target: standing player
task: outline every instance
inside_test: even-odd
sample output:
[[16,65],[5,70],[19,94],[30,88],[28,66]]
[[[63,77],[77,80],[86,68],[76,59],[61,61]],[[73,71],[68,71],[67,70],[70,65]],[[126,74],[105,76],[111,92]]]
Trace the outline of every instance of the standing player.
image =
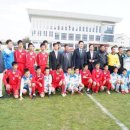
[[119,93],[119,89],[121,81],[120,75],[118,75],[118,68],[116,67],[115,66],[114,71],[111,75],[112,89],[116,89],[114,90]]
[[[21,75],[20,71],[17,70],[18,67],[17,62],[13,62],[12,65],[12,70],[7,70],[5,74],[4,75],[3,80],[6,90],[7,93],[9,97],[12,92],[14,96],[14,98],[18,98],[19,96],[19,92],[21,79]],[[8,78],[8,83],[7,81]]]
[[28,91],[29,93],[30,98],[32,98],[32,82],[31,84],[32,80],[32,75],[30,73],[29,69],[25,69],[24,71],[24,75],[21,80],[20,93],[20,100],[24,99],[23,98],[22,94],[23,96],[23,94],[26,95]]
[[92,76],[90,72],[90,70],[88,70],[88,64],[84,64],[83,66],[83,70],[80,71],[82,80],[82,82],[87,89],[86,90],[87,93],[90,93],[90,90],[92,86],[92,81],[93,83],[92,78]]
[[44,90],[46,94],[47,92],[49,97],[51,95],[51,91],[54,95],[55,94],[55,90],[53,86],[52,88],[52,77],[50,73],[50,71],[48,67],[45,68],[44,81]]
[[28,68],[30,72],[30,73],[34,75],[35,73],[36,57],[36,53],[34,51],[34,45],[31,43],[29,43],[28,46],[29,51],[26,53],[26,68]]
[[67,68],[67,73],[64,74],[65,78],[65,93],[67,91],[72,92],[73,95],[74,91],[74,76],[70,73],[72,72],[72,68],[70,67]]
[[52,76],[52,87],[56,88],[54,89],[60,88],[61,90],[61,94],[64,98],[66,96],[65,89],[65,80],[64,82],[65,78],[64,80],[64,74],[62,69],[60,65],[57,65],[56,70],[54,70],[51,72]]
[[45,52],[46,47],[45,49],[45,43],[42,43],[40,46],[41,50],[42,51],[38,53],[37,56],[37,65],[41,67],[42,74],[43,73],[44,73],[45,68],[47,67],[48,59],[48,53]]
[[15,60],[18,64],[18,69],[21,73],[23,75],[24,74],[24,70],[26,61],[26,52],[23,48],[23,43],[20,39],[17,43],[18,44],[18,48],[14,53]]
[[103,90],[102,81],[102,70],[100,68],[100,63],[96,63],[95,69],[93,69],[92,74],[93,83],[92,87],[92,91],[96,93],[98,93],[99,90]]
[[36,74],[33,76],[32,81],[32,92],[33,96],[36,96],[36,90],[37,90],[41,98],[45,97],[44,96],[44,75],[42,74],[40,66],[37,66],[36,69]]
[[102,79],[103,86],[106,86],[107,90],[107,93],[110,94],[110,90],[112,86],[111,80],[110,71],[108,69],[108,65],[106,64],[105,63],[104,67]]
[[128,93],[129,92],[128,85],[128,79],[127,70],[125,69],[122,70],[121,79],[121,90],[122,94]]
[[79,72],[79,68],[76,68],[75,66],[74,71],[74,91],[80,93],[78,94],[84,95],[80,92],[83,90],[84,86],[82,82],[81,75]]

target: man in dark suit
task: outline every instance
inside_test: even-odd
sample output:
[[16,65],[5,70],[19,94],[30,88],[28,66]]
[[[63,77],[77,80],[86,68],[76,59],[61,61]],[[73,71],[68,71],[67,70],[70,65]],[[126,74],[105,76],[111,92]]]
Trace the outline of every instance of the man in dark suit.
[[89,50],[86,54],[89,71],[90,69],[91,73],[93,69],[94,69],[95,65],[98,61],[98,57],[96,51],[95,53],[93,45],[89,45]]
[[58,49],[59,49],[58,43],[54,43],[53,46],[54,49],[51,53],[50,51],[49,60],[49,65],[50,69],[55,70],[56,70],[56,66],[59,65],[61,65],[61,58],[62,54],[60,53]]
[[84,45],[84,42],[83,41],[79,41],[78,46],[79,44],[79,48],[75,49],[73,55],[73,67],[75,67],[81,69],[82,69],[84,63],[87,63],[86,55],[86,51],[83,49]]
[[66,44],[64,46],[64,53],[63,51],[61,59],[62,63],[61,64],[64,72],[67,72],[67,68],[70,67],[72,67],[72,53],[70,51],[69,46],[70,45]]
[[120,63],[120,67],[118,71],[119,74],[121,74],[123,69],[123,59],[125,56],[123,53],[123,47],[119,47],[118,50],[118,54],[117,52],[119,59]]

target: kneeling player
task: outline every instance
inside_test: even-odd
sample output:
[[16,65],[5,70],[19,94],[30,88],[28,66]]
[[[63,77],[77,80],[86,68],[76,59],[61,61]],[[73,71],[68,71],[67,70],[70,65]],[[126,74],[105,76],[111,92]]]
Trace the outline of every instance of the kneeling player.
[[32,80],[32,73],[31,75],[29,69],[25,69],[24,71],[24,75],[21,80],[20,94],[20,100],[24,99],[23,98],[22,94],[23,95],[26,95],[27,93],[28,91],[29,93],[30,98],[32,98],[32,82],[31,84]]
[[63,97],[66,96],[65,89],[65,80],[64,82],[65,78],[64,80],[64,74],[62,69],[61,66],[57,65],[56,70],[54,70],[51,72],[52,78],[52,87],[54,87],[56,89],[60,88],[61,90],[61,94]]
[[86,92],[89,93],[92,86],[92,81],[93,83],[92,78],[92,76],[89,70],[88,69],[88,65],[86,64],[83,65],[83,70],[80,71],[82,79],[82,82],[87,89]]
[[106,63],[104,66],[103,74],[102,78],[103,76],[102,80],[103,86],[105,86],[107,89],[107,93],[110,94],[110,90],[112,86],[110,75],[110,73],[108,69],[108,65]]
[[121,78],[119,74],[118,76],[118,68],[116,66],[113,71],[114,71],[111,75],[112,89],[113,89],[117,92],[119,93],[119,89],[121,81]]
[[47,95],[50,96],[52,91],[53,94],[55,94],[55,90],[53,86],[52,88],[52,77],[50,73],[50,71],[48,67],[45,68],[44,82],[44,92],[49,94]]
[[96,63],[95,69],[93,69],[92,74],[93,83],[92,87],[92,91],[96,93],[98,93],[99,90],[103,90],[102,81],[102,70],[100,68],[100,63]]
[[129,92],[128,83],[128,79],[127,70],[125,69],[123,69],[121,76],[121,90],[122,94],[128,93]]
[[42,74],[40,66],[37,66],[36,69],[36,74],[33,76],[32,81],[32,92],[33,96],[36,96],[36,90],[37,90],[41,98],[45,97],[44,96],[44,75]]
[[79,68],[74,68],[74,76],[73,74],[74,78],[74,91],[80,93],[78,94],[84,95],[80,92],[83,90],[84,86],[81,79],[81,74],[79,72]]
[[73,87],[74,83],[74,78],[72,74],[71,75],[72,70],[71,67],[68,67],[67,69],[67,73],[64,74],[65,78],[65,93],[67,91],[72,92],[73,95],[74,89],[73,91],[74,85]]
[[19,93],[21,78],[21,72],[17,70],[18,67],[17,62],[13,62],[12,65],[12,70],[7,70],[4,75],[3,80],[6,90],[7,93],[10,97],[11,92],[12,94],[13,92],[14,98],[18,98],[19,97]]

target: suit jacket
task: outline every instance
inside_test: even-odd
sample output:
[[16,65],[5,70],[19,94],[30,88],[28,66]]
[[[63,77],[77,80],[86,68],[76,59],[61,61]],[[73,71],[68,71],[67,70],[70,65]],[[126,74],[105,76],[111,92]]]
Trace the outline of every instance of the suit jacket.
[[64,52],[62,53],[61,62],[62,60],[61,64],[64,71],[65,72],[66,72],[68,67],[72,67],[72,53],[70,53],[70,52],[66,54],[66,52]]
[[61,55],[62,55],[59,51],[58,54],[57,59],[54,51],[52,51],[51,53],[50,51],[49,60],[49,66],[52,70],[56,70],[57,65],[61,65]]
[[74,50],[73,57],[73,66],[75,67],[79,67],[77,68],[82,69],[84,63],[87,63],[86,54],[86,52],[83,48],[82,53],[82,55],[80,55],[79,48],[78,48]]
[[[95,65],[98,61],[98,57],[96,52],[94,50],[93,52],[93,56],[92,58],[89,50],[86,54],[88,66],[89,69],[92,73],[93,68],[94,70]],[[95,61],[92,63],[88,60],[91,60],[90,59]]]

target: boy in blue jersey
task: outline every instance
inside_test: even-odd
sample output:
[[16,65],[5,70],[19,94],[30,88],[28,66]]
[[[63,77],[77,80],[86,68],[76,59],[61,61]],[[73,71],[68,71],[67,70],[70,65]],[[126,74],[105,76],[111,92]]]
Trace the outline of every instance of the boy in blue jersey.
[[128,79],[127,70],[125,69],[123,69],[121,76],[121,90],[122,94],[125,94],[129,92],[128,89]]
[[24,71],[24,75],[21,80],[20,93],[20,100],[24,99],[23,98],[22,94],[23,96],[23,94],[26,95],[28,91],[29,93],[30,98],[32,98],[32,82],[31,84],[32,78],[32,73],[31,75],[29,69],[25,69]]
[[50,98],[51,93],[55,94],[55,89],[56,88],[52,87],[52,77],[50,73],[50,71],[48,67],[45,68],[44,79],[44,92],[49,94],[48,95]]
[[74,77],[71,72],[72,72],[72,68],[70,67],[67,68],[67,73],[64,74],[65,80],[65,92],[68,91],[72,93],[73,95],[74,91]]
[[6,70],[9,69],[7,70],[12,69],[12,62],[14,62],[14,55],[13,46],[12,39],[11,41],[10,39],[6,41],[7,47],[8,48],[4,49],[3,54],[4,62],[4,66]]
[[76,68],[75,66],[74,71],[74,76],[73,74],[74,78],[74,91],[79,92],[77,93],[84,95],[80,92],[83,90],[84,86],[82,82],[81,75],[79,71],[79,68]]
[[118,76],[118,68],[116,66],[113,71],[114,71],[111,75],[112,89],[113,89],[117,92],[119,93],[119,88],[121,84],[121,79],[119,74]]

